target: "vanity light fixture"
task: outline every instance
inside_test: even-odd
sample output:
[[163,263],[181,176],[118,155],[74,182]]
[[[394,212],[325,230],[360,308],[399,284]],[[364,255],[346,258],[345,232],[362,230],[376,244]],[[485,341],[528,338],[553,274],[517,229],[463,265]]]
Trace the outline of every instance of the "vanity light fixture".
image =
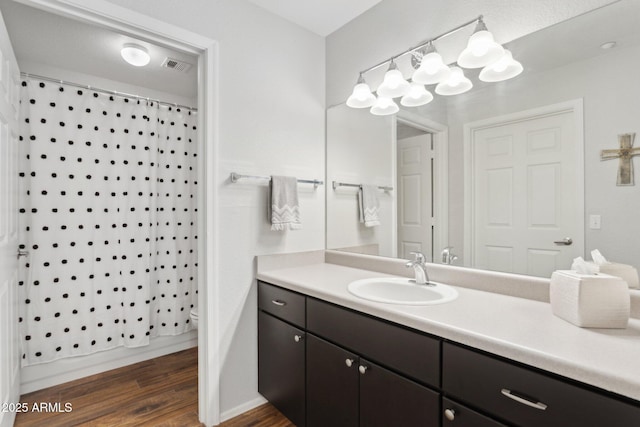
[[150,61],[150,56],[147,49],[140,45],[133,43],[127,43],[123,45],[121,51],[121,55],[124,60],[130,64],[137,67],[141,67],[147,65]]
[[356,108],[368,108],[373,106],[376,101],[376,98],[371,91],[369,86],[364,79],[363,75],[361,73],[351,95],[346,102],[349,107]]
[[381,116],[387,115],[391,115],[397,113],[399,109],[398,105],[390,98],[379,96],[374,104],[370,110],[371,114]]
[[379,87],[377,91],[379,96],[389,98],[394,98],[404,96],[409,89],[410,84],[404,78],[401,72],[399,71],[394,59],[391,59],[388,70],[385,74],[383,82]]
[[463,70],[459,67],[451,67],[451,74],[447,80],[438,84],[435,89],[435,92],[440,95],[448,96],[461,94],[470,90],[473,86],[472,82],[465,76]]
[[429,42],[421,57],[419,66],[413,74],[412,81],[420,83],[424,85],[439,83],[442,81],[447,79],[450,73],[450,69],[444,62],[441,55],[437,51],[431,42]]
[[521,63],[513,59],[511,52],[509,50],[505,49],[501,58],[495,62],[483,68],[479,75],[479,80],[486,82],[496,82],[506,80],[514,77],[522,73],[523,67]]
[[413,81],[410,85],[409,89],[405,95],[401,99],[401,105],[409,107],[415,107],[427,104],[433,100],[433,95],[428,91],[426,89],[424,85],[415,81]]
[[481,17],[478,20],[474,33],[469,39],[467,46],[460,54],[457,62],[459,66],[466,68],[479,68],[484,67],[500,59],[504,52],[503,47],[495,41],[493,36],[488,30]]
[[[447,96],[460,94],[469,91],[474,85],[464,74],[462,68],[483,68],[479,76],[480,80],[487,82],[496,82],[515,77],[523,71],[522,64],[513,59],[512,54],[495,41],[492,34],[488,31],[482,16],[476,18],[362,71],[350,97],[347,101],[347,105],[353,108],[366,108],[371,106],[371,113],[377,115],[393,114],[400,110],[393,98],[401,98],[400,102],[403,106],[412,107],[424,105],[432,101],[433,95],[424,86],[436,84],[435,93]],[[459,56],[456,65],[451,67],[446,64],[434,46],[434,42],[472,24],[476,24],[475,31],[469,39],[466,47]],[[363,78],[366,73],[386,65],[388,69],[382,83],[374,93]],[[409,54],[412,55],[410,72],[403,73],[396,63],[397,59]],[[409,82],[403,75],[411,75]]]

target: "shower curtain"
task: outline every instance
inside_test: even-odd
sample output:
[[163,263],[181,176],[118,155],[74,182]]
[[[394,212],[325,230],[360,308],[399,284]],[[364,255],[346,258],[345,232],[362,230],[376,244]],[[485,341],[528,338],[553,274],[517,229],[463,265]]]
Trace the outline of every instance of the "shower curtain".
[[21,246],[31,253],[23,260],[19,284],[21,299],[20,323],[23,346],[22,366],[46,362],[65,357],[89,354],[119,346],[134,347],[147,345],[151,336],[177,335],[191,330],[189,314],[197,299],[196,168],[196,113],[192,111],[145,100],[132,99],[27,77],[22,83],[20,144],[21,148],[20,194]]

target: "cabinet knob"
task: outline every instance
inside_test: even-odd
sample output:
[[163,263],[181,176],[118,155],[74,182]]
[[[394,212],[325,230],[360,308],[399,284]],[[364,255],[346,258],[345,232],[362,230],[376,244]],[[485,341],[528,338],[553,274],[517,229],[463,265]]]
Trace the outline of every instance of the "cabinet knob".
[[350,368],[352,367],[354,360],[352,359],[347,358],[345,361],[346,366]]
[[444,412],[445,418],[450,421],[454,421],[455,417],[455,410],[451,409],[446,409]]
[[294,338],[295,342],[299,342],[302,341],[303,337],[304,336],[298,335],[294,335]]
[[359,372],[364,375],[366,372],[368,368],[367,366],[361,365],[359,367]]

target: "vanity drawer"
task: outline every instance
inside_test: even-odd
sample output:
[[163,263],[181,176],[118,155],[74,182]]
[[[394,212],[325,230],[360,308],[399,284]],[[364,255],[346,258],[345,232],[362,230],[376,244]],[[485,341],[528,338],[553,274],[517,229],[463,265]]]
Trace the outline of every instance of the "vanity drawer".
[[508,422],[521,426],[615,426],[624,427],[638,424],[640,420],[640,407],[613,398],[528,368],[448,343],[443,343],[443,392],[461,401],[478,408]]
[[440,341],[405,328],[318,300],[308,297],[307,304],[307,330],[350,350],[364,355],[371,360],[406,375],[423,383],[439,387],[440,347]]
[[289,322],[300,327],[305,327],[305,304],[306,296],[259,281],[258,282],[258,308],[263,311],[267,312],[281,319]]
[[442,402],[442,427],[505,427],[505,425],[494,420],[452,400],[443,397]]

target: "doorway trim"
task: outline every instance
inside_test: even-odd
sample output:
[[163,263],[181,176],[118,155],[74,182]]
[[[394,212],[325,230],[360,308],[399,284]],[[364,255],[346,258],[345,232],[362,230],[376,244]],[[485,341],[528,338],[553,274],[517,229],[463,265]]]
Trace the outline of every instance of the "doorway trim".
[[19,3],[137,38],[185,52],[198,55],[198,150],[200,154],[198,166],[199,197],[198,212],[199,235],[198,248],[198,306],[203,308],[199,309],[198,350],[198,386],[199,420],[208,426],[218,425],[220,420],[219,378],[220,374],[218,316],[218,270],[217,245],[219,232],[216,207],[219,199],[216,161],[218,146],[218,62],[218,42],[182,28],[103,0],[13,0]]
[[577,198],[575,209],[577,223],[583,234],[581,240],[576,244],[581,245],[580,250],[584,255],[585,243],[585,231],[584,224],[585,220],[584,155],[584,125],[583,98],[563,102],[507,114],[467,123],[463,125],[464,175],[464,260],[465,266],[474,267],[468,263],[473,259],[473,239],[474,197],[473,177],[475,172],[475,165],[473,161],[473,153],[474,133],[479,130],[490,128],[567,112],[572,112],[574,119],[574,129],[576,141],[576,168],[578,175],[583,179],[578,179]]
[[[433,198],[436,202],[434,213],[434,220],[435,229],[433,235],[434,255],[434,263],[439,252],[449,245],[449,192],[448,178],[449,166],[449,135],[448,126],[439,123],[414,112],[404,110],[400,110],[396,116],[396,121],[433,134],[434,156],[434,167],[433,176],[435,181]],[[394,164],[395,164],[397,153],[397,139],[394,135]],[[395,186],[397,189],[397,182]]]

